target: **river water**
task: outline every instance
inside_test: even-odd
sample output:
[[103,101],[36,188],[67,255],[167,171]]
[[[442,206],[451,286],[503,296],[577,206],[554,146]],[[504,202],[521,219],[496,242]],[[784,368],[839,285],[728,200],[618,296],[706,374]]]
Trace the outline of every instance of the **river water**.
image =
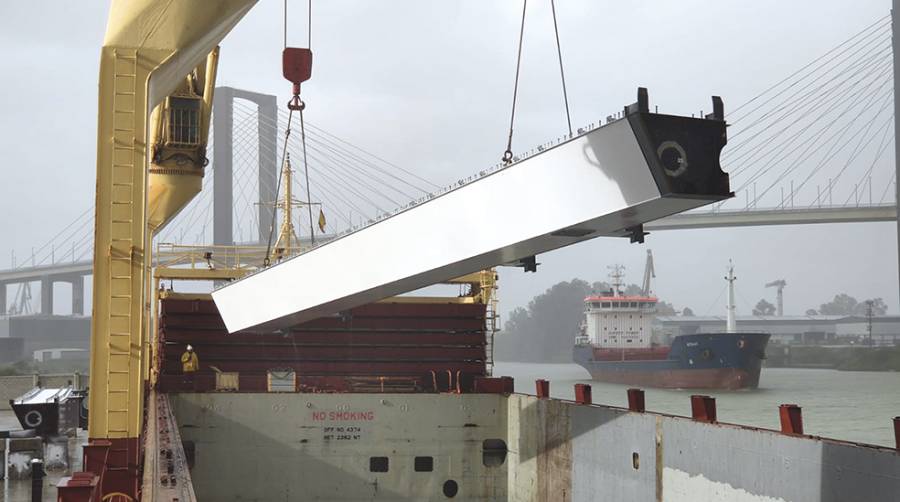
[[[787,403],[798,404],[802,408],[805,434],[893,447],[894,441],[892,418],[900,415],[900,372],[851,372],[817,369],[763,368],[759,388],[755,390],[727,391],[645,389],[646,410],[690,417],[690,394],[706,394],[716,398],[719,422],[739,424],[779,430],[778,405]],[[494,376],[514,376],[516,392],[535,394],[534,380],[541,378],[549,380],[551,396],[564,399],[574,399],[574,383],[588,383],[592,385],[592,395],[594,403],[627,407],[626,386],[591,381],[588,372],[576,364],[545,364],[497,362],[494,367]]]

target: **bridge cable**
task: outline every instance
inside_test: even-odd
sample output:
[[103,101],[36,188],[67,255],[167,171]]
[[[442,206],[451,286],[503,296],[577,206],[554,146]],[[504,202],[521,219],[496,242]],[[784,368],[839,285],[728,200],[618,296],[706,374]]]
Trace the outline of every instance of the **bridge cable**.
[[527,0],[523,0],[523,5],[517,55],[517,60],[514,84],[514,88],[508,140],[506,149],[501,159],[506,164],[512,163],[513,155],[511,149],[512,145],[513,131],[519,78],[520,74],[521,60],[524,33],[525,19],[527,4]]
[[[834,119],[825,121],[825,126],[817,130],[808,138],[779,158],[769,164],[769,166],[754,174],[737,189],[740,190],[750,185],[782,161],[787,160],[790,156],[799,151],[799,156],[795,158],[770,186],[766,188],[760,196],[754,196],[755,203],[788,175],[793,172],[803,163],[820,151],[815,148],[825,138],[832,126],[836,124],[836,120],[840,118],[853,108],[854,102],[843,111]],[[823,141],[830,146],[819,161],[817,166],[797,188],[795,192],[800,190],[811,178],[818,171],[858,135],[861,130],[856,132],[845,142],[841,145],[844,136],[860,115],[870,108],[873,103],[871,100],[850,122],[835,132]],[[793,137],[795,139],[818,121],[813,121]],[[865,96],[857,96],[856,102],[865,97],[874,98],[874,94]],[[780,150],[784,151],[790,143]]]
[[270,255],[273,237],[277,219],[277,203],[283,176],[283,171],[286,160],[286,156],[289,138],[291,133],[291,127],[293,115],[293,108],[289,112],[281,156],[281,168],[278,175],[275,190],[275,202],[272,213],[272,221],[270,225],[267,241],[266,251],[264,257],[263,266],[267,268],[271,265]]
[[[361,214],[365,215],[366,211],[361,210],[340,194],[345,190],[350,192],[357,197],[371,204],[377,210],[384,212],[377,203],[368,198],[365,194],[358,191],[354,186],[355,182],[352,173],[347,177],[341,174],[342,165],[329,158],[327,163],[323,160],[318,159],[312,152],[318,149],[311,147],[313,149],[309,153],[309,157],[316,162],[332,167],[334,170],[333,174],[337,179],[333,180],[336,186],[331,184],[332,176],[326,171],[320,171],[312,165],[310,167],[314,172],[322,175],[323,181],[327,181],[334,191],[335,194],[347,205]],[[377,194],[387,198],[383,194],[372,188],[370,183],[365,186]],[[373,177],[376,182],[385,183],[382,181]],[[298,153],[292,149],[288,153]],[[367,174],[364,170],[359,172]]]
[[[311,246],[315,246],[315,233],[313,223],[311,193],[309,179],[309,166],[307,156],[306,137],[303,110],[304,107],[300,107],[300,114],[301,140],[307,196],[307,205],[309,218]],[[324,214],[320,208],[320,214]]]
[[[312,145],[308,147],[325,155],[329,155],[326,151],[335,154],[342,161],[337,165],[341,169],[351,169],[361,175],[369,178],[376,183],[389,189],[407,198],[415,198],[409,193],[399,189],[393,184],[376,176],[374,172],[381,173],[386,176],[394,179],[411,187],[422,194],[426,194],[427,190],[411,183],[370,161],[365,159],[350,151],[339,146],[326,137],[314,131],[316,129],[350,146],[352,145],[311,124],[306,124],[311,126],[307,136],[310,142],[319,145],[319,149]],[[366,188],[389,200],[396,205],[401,205],[369,184],[365,184]],[[399,167],[384,161],[387,165],[403,170]],[[369,153],[354,146],[357,150],[368,155]]]
[[[877,102],[875,100],[878,92],[885,86],[883,82],[874,92],[864,95],[860,94],[835,118],[826,122],[825,126],[813,133],[815,136],[811,137],[799,145],[798,148],[809,141],[813,140],[800,155],[802,156],[794,161],[789,167],[774,183],[780,182],[786,175],[795,170],[798,165],[813,155],[815,151],[807,154],[817,141],[821,140],[837,120],[847,114],[859,102],[867,98],[869,100],[850,122],[826,140],[831,144],[818,166],[797,189],[801,189],[811,177],[817,171],[838,152],[842,150],[859,132],[855,133],[848,141],[835,150],[835,148],[843,138],[847,130],[851,128],[857,119]],[[775,164],[773,164],[752,176],[753,177],[742,185],[746,186],[772,168]],[[830,112],[839,103],[835,103],[825,114]],[[818,122],[814,121],[803,130]],[[890,93],[884,93],[886,98]],[[793,150],[789,155],[797,151]]]
[[896,181],[896,171],[894,171],[890,179],[886,185],[882,195],[879,200],[880,205],[885,199],[890,189],[893,188]]
[[[826,76],[835,68],[847,61],[850,56],[855,56],[858,50],[833,67],[827,70],[814,79],[805,86],[783,100],[770,111],[757,118],[749,125],[743,127],[743,129],[731,135],[732,140],[736,137],[748,131],[768,118],[781,112],[781,118],[791,113],[790,107],[797,109],[816,97],[815,93],[821,91],[837,79],[845,74],[850,74],[850,76],[838,82],[826,91],[826,95],[832,92],[868,66],[880,64],[879,58],[888,48],[879,49],[876,47],[864,55],[865,59],[858,60],[852,63],[823,83],[805,93],[796,100],[795,97],[820,79]],[[731,148],[727,155],[731,154],[764,131],[765,129],[740,142],[737,148]],[[770,100],[760,105],[761,107],[773,100],[777,95]],[[779,120],[775,117],[774,121]]]
[[[876,151],[876,153],[870,165],[864,173],[857,184],[857,186],[865,184],[866,179],[868,179],[871,185],[871,174],[876,164],[884,152],[890,144],[890,143],[887,139],[892,130],[892,127],[885,127],[880,143]],[[892,112],[889,120],[894,119],[894,114]],[[845,202],[846,206],[849,202],[849,196]],[[870,188],[870,198],[871,196],[871,186]]]
[[[746,132],[753,132],[749,137],[745,137],[726,153],[722,158],[728,158],[733,163],[749,157],[753,157],[760,152],[755,148],[751,148],[742,153],[736,153],[743,148],[753,145],[753,141],[759,139],[766,141],[773,139],[781,139],[783,132],[787,130],[802,118],[816,110],[824,107],[835,99],[840,99],[842,93],[848,90],[845,86],[854,87],[868,79],[879,70],[883,70],[885,64],[889,64],[889,57],[882,57],[878,59],[874,57],[866,60],[862,65],[853,65],[840,72],[827,82],[820,85],[790,103],[783,103],[776,105],[774,109],[733,135],[738,136]],[[772,126],[788,120],[792,120],[786,127],[776,132],[771,132]],[[829,83],[835,79],[846,74],[849,75],[833,85]],[[796,116],[802,111],[801,117]],[[767,133],[767,137],[760,138]],[[758,130],[753,133],[754,127]],[[849,82],[855,78],[855,82]]]
[[[809,67],[823,59],[830,54],[861,35],[877,27],[882,28],[887,24],[886,21],[890,16],[886,15],[869,25],[846,40],[842,42],[825,53],[821,56],[814,60],[765,90],[753,98],[732,110],[731,113],[733,114],[749,105],[787,81],[801,73]],[[831,60],[825,62],[827,63],[831,61]]]
[[[885,42],[890,37],[885,37],[870,41],[843,59],[813,78],[815,71],[793,83],[787,88],[739,119],[735,119],[732,123],[742,122],[742,129],[731,135],[731,139],[750,131],[756,126],[762,124],[767,118],[777,122],[782,117],[791,115],[794,110],[801,108],[817,98],[816,93],[824,92],[826,96],[843,85],[850,79],[837,80],[847,73],[851,78],[867,67],[881,62],[879,58],[889,47],[879,48],[878,42]],[[780,103],[773,105],[769,111],[756,118],[748,125],[743,125],[743,118],[751,115],[764,106],[772,102],[787,90],[801,83],[805,79],[811,79],[808,83],[785,98]],[[748,145],[750,141],[766,130],[764,129],[749,138],[745,138],[735,146],[731,147],[725,155],[730,156],[739,149]],[[817,82],[835,72],[829,79],[811,90],[807,90]],[[865,50],[869,50],[852,61],[850,59]],[[872,49],[871,42],[875,42],[876,46]],[[839,68],[846,64],[843,69]]]
[[559,34],[557,23],[557,19],[555,7],[555,0],[550,0],[556,41],[561,80],[568,128],[570,139],[572,136],[572,128],[567,93],[566,83],[565,81]]
[[[730,160],[734,164],[744,164],[733,171],[735,175],[747,168],[756,165],[750,161],[759,156],[760,152],[765,152],[763,156],[773,153],[778,147],[775,141],[785,139],[790,141],[781,144],[788,146],[795,141],[811,127],[816,123],[812,122],[787,138],[783,138],[784,134],[803,119],[820,108],[825,107],[825,111],[820,113],[820,117],[828,116],[839,105],[843,103],[844,94],[835,94],[831,97],[826,97],[832,94],[839,88],[835,87],[827,91],[824,96],[820,96],[818,100],[812,101],[813,105],[782,128],[763,139],[762,144]],[[850,86],[856,86],[862,80],[868,78],[872,71],[880,68],[876,66],[865,75]],[[753,139],[761,133],[768,131],[771,127],[765,127],[747,141]],[[874,79],[867,84],[864,89],[876,82],[880,75],[876,75]],[[787,113],[772,120],[776,122],[786,117]],[[772,144],[776,145],[772,149],[765,151],[768,146]],[[846,82],[849,78],[844,80],[841,84]],[[791,112],[800,111],[795,109]],[[800,144],[806,143],[809,139]]]

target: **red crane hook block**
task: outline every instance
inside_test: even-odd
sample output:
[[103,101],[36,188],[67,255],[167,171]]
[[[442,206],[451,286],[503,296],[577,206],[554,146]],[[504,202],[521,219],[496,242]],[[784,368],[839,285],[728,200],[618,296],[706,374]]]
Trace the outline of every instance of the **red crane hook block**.
[[303,104],[299,97],[301,83],[311,78],[312,56],[311,49],[305,48],[286,47],[283,51],[282,64],[283,62],[283,76],[293,84],[293,97],[287,106],[291,109],[298,110],[302,108]]

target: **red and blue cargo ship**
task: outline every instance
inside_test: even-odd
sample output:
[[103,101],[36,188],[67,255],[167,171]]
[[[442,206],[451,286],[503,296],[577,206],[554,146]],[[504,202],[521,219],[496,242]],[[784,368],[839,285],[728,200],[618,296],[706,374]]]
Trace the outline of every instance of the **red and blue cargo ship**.
[[657,298],[649,295],[623,296],[614,289],[606,294],[586,297],[585,323],[573,351],[574,361],[586,369],[596,381],[649,387],[668,388],[742,389],[758,387],[766,347],[770,337],[769,333],[734,332],[700,333],[675,336],[668,345],[654,341],[651,324],[655,315]]

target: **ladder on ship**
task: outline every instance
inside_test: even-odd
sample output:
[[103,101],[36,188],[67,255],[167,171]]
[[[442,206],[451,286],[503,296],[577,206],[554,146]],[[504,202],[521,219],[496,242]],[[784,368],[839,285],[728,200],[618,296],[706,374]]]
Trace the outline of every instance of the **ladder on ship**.
[[134,159],[142,154],[137,151],[134,115],[137,78],[137,51],[125,51],[117,49],[115,53],[114,104],[114,150],[111,181],[111,208],[108,228],[112,229],[109,256],[109,274],[107,287],[111,298],[106,326],[109,331],[107,342],[108,368],[106,386],[107,417],[105,433],[109,437],[128,437],[129,413],[133,413],[131,386],[136,368],[132,366],[133,359],[134,325],[132,318],[132,298],[135,278],[134,271],[141,266],[134,262],[135,245],[131,231],[134,215],[134,177],[138,169]]

